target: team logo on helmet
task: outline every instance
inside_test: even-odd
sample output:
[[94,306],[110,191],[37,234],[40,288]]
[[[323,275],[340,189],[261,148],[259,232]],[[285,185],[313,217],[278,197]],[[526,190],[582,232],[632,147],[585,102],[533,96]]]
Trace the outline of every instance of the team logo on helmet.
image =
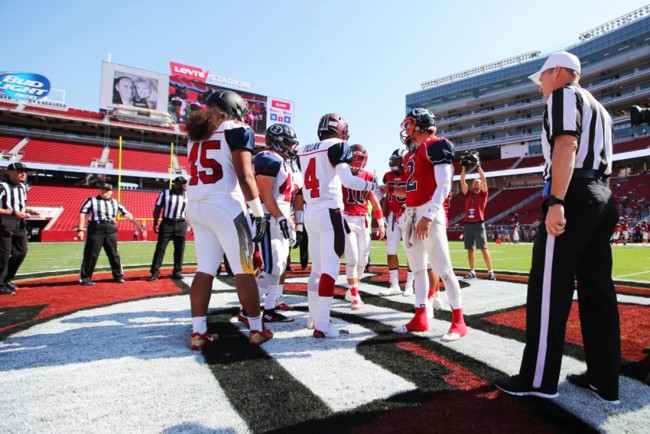
[[268,147],[286,158],[293,159],[297,153],[296,148],[299,143],[295,132],[291,127],[285,124],[279,124],[277,123],[270,126],[267,130],[265,140]]
[[401,124],[400,138],[403,143],[409,146],[414,134],[427,131],[431,132],[435,129],[436,123],[435,116],[428,110],[424,108],[415,108],[408,113]]

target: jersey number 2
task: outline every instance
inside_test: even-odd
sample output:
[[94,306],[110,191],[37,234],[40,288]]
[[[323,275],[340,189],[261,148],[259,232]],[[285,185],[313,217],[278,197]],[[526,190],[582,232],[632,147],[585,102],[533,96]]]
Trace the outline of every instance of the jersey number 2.
[[[192,185],[197,185],[200,178],[201,184],[213,184],[219,181],[223,176],[223,170],[221,164],[214,159],[207,157],[207,151],[212,150],[218,150],[221,148],[220,141],[216,140],[212,140],[194,144],[188,156],[191,178],[189,184]],[[202,168],[205,169],[211,169],[211,173],[205,170],[198,171],[197,160],[199,161]]]

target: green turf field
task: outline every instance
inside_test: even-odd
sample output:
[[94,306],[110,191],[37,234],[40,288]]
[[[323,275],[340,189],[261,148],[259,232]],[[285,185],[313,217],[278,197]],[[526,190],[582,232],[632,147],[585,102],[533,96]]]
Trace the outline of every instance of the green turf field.
[[[19,275],[66,270],[77,272],[81,262],[83,243],[30,243],[28,256],[19,271]],[[629,280],[650,282],[650,246],[627,245],[629,246],[613,246],[614,260],[613,276],[615,280]],[[504,244],[498,245],[491,243],[489,247],[492,257],[493,265],[496,271],[529,272],[530,262],[532,244]],[[155,248],[155,242],[120,242],[119,247],[124,267],[139,266],[148,268]],[[456,269],[467,269],[467,256],[461,242],[450,242],[450,248],[453,264]],[[385,247],[384,242],[372,241],[372,263],[377,265],[386,264]],[[196,257],[193,244],[188,242],[186,246],[185,263],[196,264]],[[173,248],[170,243],[166,253],[164,264],[171,266],[173,259]],[[106,255],[102,251],[97,265],[98,270],[108,266]],[[481,253],[477,250],[477,269],[482,270],[485,266]],[[292,250],[292,261],[298,264],[298,250]],[[405,264],[405,256],[400,246],[400,263]]]

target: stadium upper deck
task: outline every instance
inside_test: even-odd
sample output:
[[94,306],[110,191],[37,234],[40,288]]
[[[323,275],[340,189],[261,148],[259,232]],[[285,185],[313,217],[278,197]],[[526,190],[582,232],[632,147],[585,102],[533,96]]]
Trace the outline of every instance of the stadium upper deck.
[[[435,113],[441,133],[455,142],[457,149],[479,148],[482,160],[491,160],[541,154],[540,136],[544,102],[536,87],[527,77],[539,69],[547,57],[538,51],[533,52],[423,83],[423,90],[406,95],[406,112],[416,107],[427,107]],[[646,6],[580,35],[580,42],[565,49],[579,56],[582,62],[581,84],[592,92],[608,109],[614,120],[616,142],[626,141],[650,133],[647,125],[630,128],[629,111],[632,105],[648,105],[650,101],[650,6]]]

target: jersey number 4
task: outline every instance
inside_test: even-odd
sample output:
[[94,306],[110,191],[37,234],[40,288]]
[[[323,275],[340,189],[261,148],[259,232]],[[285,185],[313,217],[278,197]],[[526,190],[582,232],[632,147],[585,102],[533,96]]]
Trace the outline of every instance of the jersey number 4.
[[304,187],[310,191],[310,198],[318,198],[320,195],[319,189],[320,183],[317,177],[316,170],[316,160],[313,158],[311,158],[304,173]]
[[[199,180],[204,184],[213,184],[219,181],[223,176],[223,170],[221,164],[214,159],[207,157],[207,151],[212,150],[219,150],[221,147],[220,141],[216,140],[195,143],[188,156],[189,168],[191,178],[189,182],[190,185],[197,185]],[[197,159],[200,164],[202,169],[211,169],[211,171],[201,170],[197,167]]]

